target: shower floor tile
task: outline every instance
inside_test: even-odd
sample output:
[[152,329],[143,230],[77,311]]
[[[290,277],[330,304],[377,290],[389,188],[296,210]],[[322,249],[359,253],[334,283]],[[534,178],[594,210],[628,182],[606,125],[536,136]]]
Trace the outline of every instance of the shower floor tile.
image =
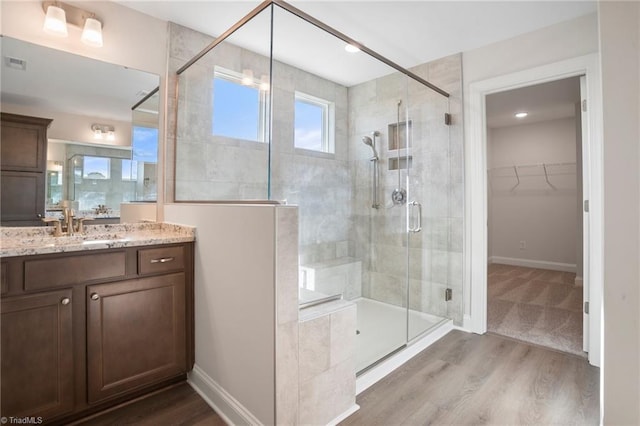
[[[361,298],[354,300],[357,306],[357,328],[358,332],[356,342],[356,371],[360,371],[401,347],[407,342],[407,309],[401,307],[366,298]],[[408,335],[410,339],[414,338],[441,323],[445,319],[432,315],[410,310],[408,323],[409,331]]]

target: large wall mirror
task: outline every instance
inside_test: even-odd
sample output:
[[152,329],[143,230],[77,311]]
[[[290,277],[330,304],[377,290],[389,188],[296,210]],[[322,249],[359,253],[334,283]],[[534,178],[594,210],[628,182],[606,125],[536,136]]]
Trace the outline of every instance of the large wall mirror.
[[2,55],[0,106],[2,112],[53,119],[48,131],[47,166],[45,197],[46,215],[57,215],[64,200],[71,200],[81,216],[91,215],[103,222],[120,222],[121,203],[138,202],[152,202],[156,201],[159,110],[159,76],[29,43],[4,36],[0,39]]

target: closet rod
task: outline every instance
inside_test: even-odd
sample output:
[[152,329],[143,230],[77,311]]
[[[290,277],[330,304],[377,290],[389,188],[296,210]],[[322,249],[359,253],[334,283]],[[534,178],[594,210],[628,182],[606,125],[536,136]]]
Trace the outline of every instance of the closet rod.
[[531,164],[527,164],[508,166],[501,166],[488,169],[489,170],[498,170],[502,169],[505,170],[509,169],[510,170],[516,168],[537,167],[541,167],[545,168],[551,166],[551,167],[558,166],[575,166],[577,162],[558,162],[554,163],[543,163]]

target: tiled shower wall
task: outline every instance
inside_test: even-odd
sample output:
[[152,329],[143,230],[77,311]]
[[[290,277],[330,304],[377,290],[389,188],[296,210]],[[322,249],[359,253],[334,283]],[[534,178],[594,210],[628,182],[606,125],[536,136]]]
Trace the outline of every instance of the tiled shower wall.
[[[409,277],[408,303],[411,309],[453,319],[457,325],[462,323],[463,172],[463,149],[461,55],[454,55],[412,68],[412,72],[448,92],[451,96],[447,99],[413,80],[397,73],[349,88],[350,142],[352,181],[355,196],[352,201],[354,215],[353,242],[356,257],[363,260],[362,296],[405,307],[407,303],[407,273]],[[407,190],[409,202],[416,201],[422,204],[422,232],[406,234],[406,206],[393,205],[390,193],[399,186]],[[361,142],[362,135],[369,135],[374,131],[380,132],[376,147],[379,155],[380,185],[378,210],[371,207],[371,174],[370,149]],[[389,144],[394,137],[394,124],[411,121],[410,128],[409,147],[397,150]],[[411,166],[393,170],[392,161],[411,156]],[[447,303],[444,299],[447,287],[453,290],[453,299]],[[445,112],[451,113],[452,119],[451,126],[444,123]],[[416,226],[414,208],[412,226]]]
[[[459,325],[462,320],[462,240],[463,208],[461,74],[461,57],[456,55],[413,68],[413,72],[452,94],[448,100],[401,74],[396,73],[348,88],[282,63],[274,62],[273,79],[272,199],[298,205],[300,222],[300,265],[311,265],[351,258],[362,264],[362,285],[347,285],[343,292],[349,297],[365,296],[406,307],[407,248],[409,244],[410,308],[454,319]],[[178,142],[175,187],[178,200],[263,199],[267,198],[268,144],[219,138],[211,136],[211,88],[214,64],[237,70],[252,68],[255,74],[268,73],[268,58],[224,42],[182,75],[178,104],[178,128],[175,136],[175,115],[169,114],[168,141],[176,136]],[[294,90],[334,101],[336,122],[335,155],[296,149],[293,145]],[[389,124],[397,123],[397,101],[402,99],[400,121],[410,118],[412,128],[411,147],[399,154],[412,156],[412,168],[400,171],[402,187],[408,187],[409,199],[423,203],[423,231],[407,239],[405,209],[390,204],[390,193],[397,185],[398,170],[389,170],[389,159],[399,153],[389,149]],[[213,38],[175,24],[170,25],[170,71],[175,71],[208,44]],[[380,209],[371,209],[371,149],[362,143],[362,137],[375,130],[381,133],[376,145],[380,155]],[[174,80],[169,82],[169,109],[175,111]],[[444,126],[444,114],[448,110],[453,116],[452,126]],[[445,288],[453,289],[453,301],[444,302]],[[174,152],[170,142],[166,164],[173,164]],[[168,170],[168,191],[173,192],[172,170]]]
[[[351,192],[347,145],[347,88],[307,72],[276,61],[273,65],[272,88],[272,124],[271,199],[298,205],[300,209],[300,260],[302,264],[338,258],[348,250],[348,234]],[[212,135],[212,84],[215,65],[238,71],[248,68],[258,75],[269,75],[269,61],[266,57],[226,42],[219,45],[181,75],[179,88],[175,188],[176,200],[204,200],[266,199],[269,170],[268,147],[266,143],[237,140]],[[295,90],[334,102],[335,114],[335,154],[327,154],[294,148],[294,100]],[[176,24],[170,24],[170,67],[174,72],[214,39]]]

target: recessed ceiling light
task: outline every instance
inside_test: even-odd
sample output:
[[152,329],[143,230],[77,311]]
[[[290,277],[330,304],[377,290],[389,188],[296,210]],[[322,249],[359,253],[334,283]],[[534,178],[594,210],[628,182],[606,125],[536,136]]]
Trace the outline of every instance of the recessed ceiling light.
[[347,44],[346,46],[345,44],[345,50],[350,53],[355,53],[360,51],[360,49],[356,46],[351,44]]
[[519,112],[515,114],[515,117],[518,118],[523,118],[529,115],[528,114],[527,112]]

